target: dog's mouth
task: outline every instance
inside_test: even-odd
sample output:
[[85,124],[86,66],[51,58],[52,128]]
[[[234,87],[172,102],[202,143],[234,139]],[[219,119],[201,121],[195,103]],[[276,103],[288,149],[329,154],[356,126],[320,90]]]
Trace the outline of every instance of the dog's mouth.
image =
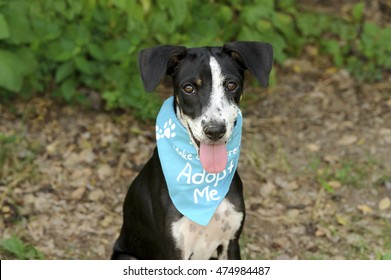
[[227,150],[226,146],[226,142],[206,143],[199,141],[194,135],[190,127],[188,125],[188,129],[192,138],[194,142],[198,147],[200,161],[205,171],[209,173],[219,173],[223,171],[226,167],[228,160]]

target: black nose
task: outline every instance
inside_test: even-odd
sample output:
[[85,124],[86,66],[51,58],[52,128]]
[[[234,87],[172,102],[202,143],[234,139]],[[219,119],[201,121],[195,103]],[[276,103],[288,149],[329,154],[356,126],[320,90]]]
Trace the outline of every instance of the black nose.
[[215,124],[211,125],[208,125],[204,127],[204,132],[206,136],[210,139],[215,141],[220,139],[223,137],[226,132],[226,126],[222,124]]

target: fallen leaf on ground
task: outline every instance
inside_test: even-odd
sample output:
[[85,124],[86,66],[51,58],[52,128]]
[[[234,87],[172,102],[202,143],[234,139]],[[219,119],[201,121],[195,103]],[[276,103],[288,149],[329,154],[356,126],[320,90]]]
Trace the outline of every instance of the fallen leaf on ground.
[[91,148],[86,148],[88,149],[85,149],[81,152],[79,156],[80,156],[82,160],[88,163],[92,163],[95,160],[96,156],[95,154]]
[[270,181],[265,182],[267,183],[262,184],[261,189],[260,187],[260,192],[263,197],[267,197],[272,194],[272,193],[276,191],[276,186]]
[[316,144],[312,143],[308,144],[307,145],[307,149],[312,152],[316,152],[320,150],[320,146]]
[[80,200],[85,192],[86,188],[87,187],[84,186],[80,187],[75,190],[71,193],[70,198],[73,200]]
[[100,200],[100,199],[104,197],[104,192],[102,190],[98,189],[91,191],[89,195],[88,196],[89,200],[94,201]]
[[379,208],[379,210],[385,210],[391,207],[391,200],[387,197],[386,197],[381,200],[380,201],[378,206]]
[[356,233],[352,233],[348,235],[347,235],[346,239],[347,243],[352,245],[359,246],[363,243],[362,242],[363,238],[358,234]]
[[317,237],[321,237],[325,235],[325,232],[321,231],[323,230],[318,229],[317,231],[316,229],[315,236]]
[[336,219],[339,224],[342,225],[346,225],[347,223],[347,218],[343,216],[339,215],[336,215]]
[[341,187],[341,183],[338,181],[329,181],[328,184],[334,189],[340,188]]
[[112,169],[109,165],[105,164],[105,165],[100,166],[97,171],[98,176],[100,180],[104,180],[105,178],[109,176],[113,173]]
[[368,206],[364,204],[360,205],[358,205],[357,208],[358,209],[364,214],[368,214],[374,211],[373,210],[373,209]]
[[52,142],[51,144],[47,145],[46,150],[50,155],[52,155],[56,153],[57,151],[58,146],[60,142],[56,140],[57,141]]
[[338,140],[336,144],[342,146],[346,146],[351,145],[357,142],[358,138],[357,136],[353,135],[346,135],[344,136],[340,139]]

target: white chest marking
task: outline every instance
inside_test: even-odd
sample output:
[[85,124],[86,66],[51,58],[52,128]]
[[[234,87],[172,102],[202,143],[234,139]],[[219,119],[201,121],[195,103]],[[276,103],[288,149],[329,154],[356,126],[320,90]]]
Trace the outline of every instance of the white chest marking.
[[211,220],[207,226],[201,226],[185,217],[183,217],[171,225],[173,235],[178,249],[182,250],[182,259],[208,259],[212,257],[216,257],[215,254],[218,247],[221,246],[221,252],[218,256],[219,259],[227,259],[228,244],[234,237],[241,224],[243,217],[243,213],[236,211],[233,204],[224,199],[219,206]]

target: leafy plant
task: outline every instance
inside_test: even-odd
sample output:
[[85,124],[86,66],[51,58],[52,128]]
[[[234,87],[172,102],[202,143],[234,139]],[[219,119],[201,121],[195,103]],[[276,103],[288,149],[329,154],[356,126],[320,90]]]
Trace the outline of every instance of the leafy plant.
[[54,1],[2,0],[0,6],[0,99],[10,99],[16,95],[28,98],[33,94],[49,93],[68,102],[88,102],[88,92],[100,93],[108,109],[131,107],[141,117],[154,117],[160,104],[154,95],[144,93],[137,69],[137,53],[140,49],[159,44],[169,44],[193,46],[213,45],[236,40],[266,41],[273,44],[275,59],[278,63],[283,63],[287,57],[300,55],[305,44],[316,44],[324,54],[329,55],[338,67],[345,67],[359,79],[373,81],[381,79],[384,71],[391,69],[391,26],[381,27],[364,19],[365,3],[361,1],[352,7],[351,18],[343,19],[298,8],[295,0],[226,0],[222,1],[206,0],[199,1],[181,0],[141,0],[137,1],[115,0],[74,0]]
[[21,239],[15,236],[9,237],[11,238],[1,240],[0,243],[0,248],[20,260],[21,260],[44,259],[44,255],[35,248],[33,246],[25,244]]

